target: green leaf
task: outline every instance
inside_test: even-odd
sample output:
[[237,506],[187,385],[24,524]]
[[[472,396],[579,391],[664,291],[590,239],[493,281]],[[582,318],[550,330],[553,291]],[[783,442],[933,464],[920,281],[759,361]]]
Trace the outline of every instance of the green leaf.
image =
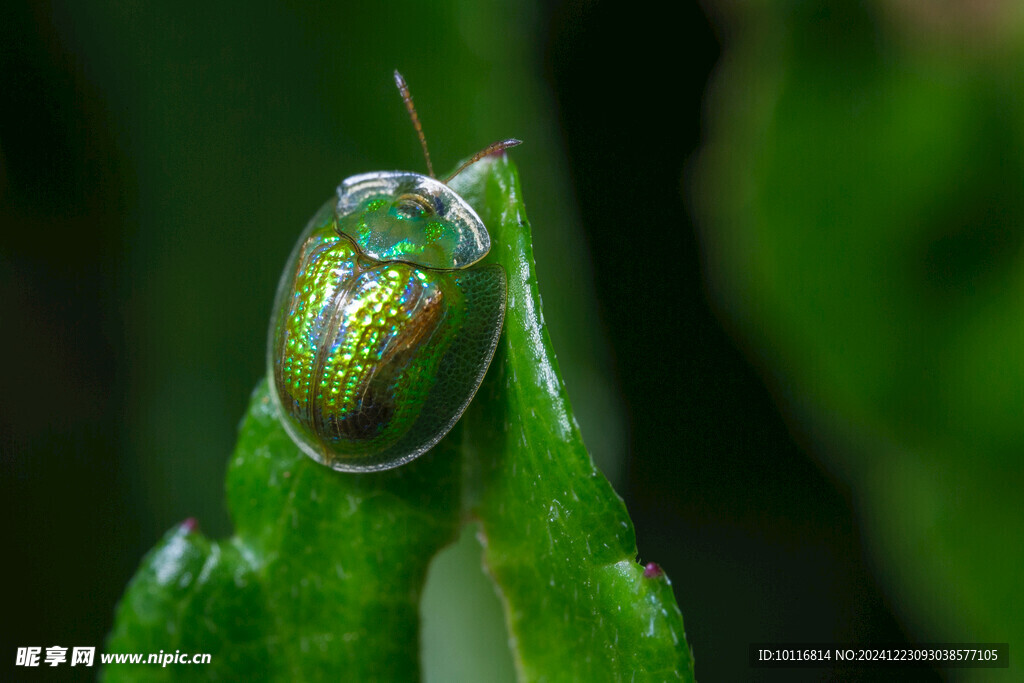
[[[388,472],[355,475],[334,472],[301,455],[280,426],[263,383],[255,391],[228,474],[228,501],[237,536],[220,542],[206,540],[188,524],[173,530],[147,557],[120,604],[107,652],[210,652],[213,660],[201,671],[205,678],[293,680],[413,680],[419,676],[419,603],[428,566],[437,552],[456,538],[463,521],[476,520],[480,524],[485,566],[503,599],[517,671],[521,680],[692,679],[692,661],[668,578],[659,571],[647,572],[636,561],[636,539],[623,503],[591,461],[572,415],[544,327],[527,224],[515,169],[506,159],[488,158],[461,174],[451,185],[481,213],[495,245],[487,260],[502,264],[509,276],[508,309],[502,341],[484,384],[460,423],[438,446],[415,462]],[[116,665],[105,670],[108,680],[195,677],[195,666]]]

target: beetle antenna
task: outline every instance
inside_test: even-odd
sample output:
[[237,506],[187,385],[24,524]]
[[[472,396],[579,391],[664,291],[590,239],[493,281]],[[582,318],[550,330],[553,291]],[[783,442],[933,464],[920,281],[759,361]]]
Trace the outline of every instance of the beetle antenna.
[[486,156],[503,151],[506,149],[519,145],[523,141],[516,139],[507,139],[493,143],[484,149],[478,152],[460,166],[457,170],[444,180],[445,185],[468,167]]
[[401,94],[403,100],[416,131],[422,147],[426,162],[429,174],[432,178],[436,178],[433,169],[424,133],[416,111],[414,105],[413,100],[407,85],[404,79],[398,70],[394,70],[394,76],[395,82]]

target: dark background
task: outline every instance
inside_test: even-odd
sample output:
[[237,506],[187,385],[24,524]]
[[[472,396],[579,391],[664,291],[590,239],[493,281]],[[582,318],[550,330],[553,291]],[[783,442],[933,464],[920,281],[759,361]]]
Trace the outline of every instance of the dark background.
[[[144,552],[173,524],[198,512],[209,534],[229,532],[220,492],[235,425],[262,370],[265,317],[279,269],[297,229],[343,174],[418,163],[414,138],[386,142],[355,132],[327,105],[309,115],[319,89],[352,90],[359,98],[387,100],[389,126],[407,125],[389,80],[394,65],[405,66],[436,156],[449,161],[492,139],[520,134],[514,125],[468,144],[437,121],[460,100],[441,56],[433,63],[430,32],[420,36],[422,60],[382,49],[366,32],[331,36],[332,14],[293,9],[141,12],[106,25],[63,7],[12,3],[0,16],[0,355],[8,363],[0,393],[0,443],[7,556],[3,658],[20,645],[100,645],[111,624],[113,608]],[[624,11],[614,3],[552,3],[531,10],[534,87],[548,94],[550,106],[540,107],[557,133],[544,152],[562,159],[582,228],[586,253],[577,253],[580,272],[592,282],[599,324],[609,350],[607,370],[628,420],[627,460],[617,483],[636,525],[641,562],[658,561],[672,578],[701,680],[746,679],[747,644],[754,641],[902,641],[905,637],[867,567],[848,491],[801,448],[802,433],[791,434],[758,375],[717,321],[702,287],[701,261],[685,190],[689,161],[702,138],[702,93],[720,52],[719,37],[697,5],[664,6],[654,14]],[[354,41],[364,58],[345,64],[314,60],[317,48],[332,39]],[[543,193],[526,144],[519,162],[528,205]],[[281,131],[299,120],[331,143],[317,146]],[[258,161],[266,153],[293,159],[302,172],[265,170]],[[228,79],[206,70],[203,58],[223,58]],[[126,25],[137,64],[120,63]],[[539,219],[547,208],[532,210],[535,233],[560,229]],[[538,246],[540,268],[560,266]],[[158,202],[163,177],[174,188]],[[565,331],[555,348],[577,342]],[[155,102],[144,94],[163,91],[167,99]],[[201,215],[203,206],[221,206],[217,214]],[[238,289],[255,301],[237,304]],[[135,89],[144,77],[157,84]]]

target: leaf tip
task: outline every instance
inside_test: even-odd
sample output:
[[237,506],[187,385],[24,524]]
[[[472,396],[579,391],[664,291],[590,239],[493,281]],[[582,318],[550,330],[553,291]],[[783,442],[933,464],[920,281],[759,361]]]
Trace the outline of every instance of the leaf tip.
[[644,566],[643,576],[646,578],[659,578],[665,574],[660,565],[654,562],[649,562]]

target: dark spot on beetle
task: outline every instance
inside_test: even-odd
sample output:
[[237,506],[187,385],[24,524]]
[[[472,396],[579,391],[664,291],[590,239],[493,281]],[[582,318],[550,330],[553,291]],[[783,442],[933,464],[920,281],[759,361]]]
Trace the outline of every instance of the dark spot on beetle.
[[432,202],[432,198],[414,193],[405,193],[397,198],[394,205],[396,210],[401,217],[409,219],[420,218],[437,212]]
[[384,395],[382,395],[371,386],[367,388],[360,406],[358,410],[346,413],[342,416],[329,418],[326,425],[327,434],[331,440],[368,441],[378,437],[390,423],[395,411],[394,402]]
[[657,563],[651,562],[646,564],[644,568],[643,574],[645,578],[656,578],[661,577],[664,573],[661,567]]

